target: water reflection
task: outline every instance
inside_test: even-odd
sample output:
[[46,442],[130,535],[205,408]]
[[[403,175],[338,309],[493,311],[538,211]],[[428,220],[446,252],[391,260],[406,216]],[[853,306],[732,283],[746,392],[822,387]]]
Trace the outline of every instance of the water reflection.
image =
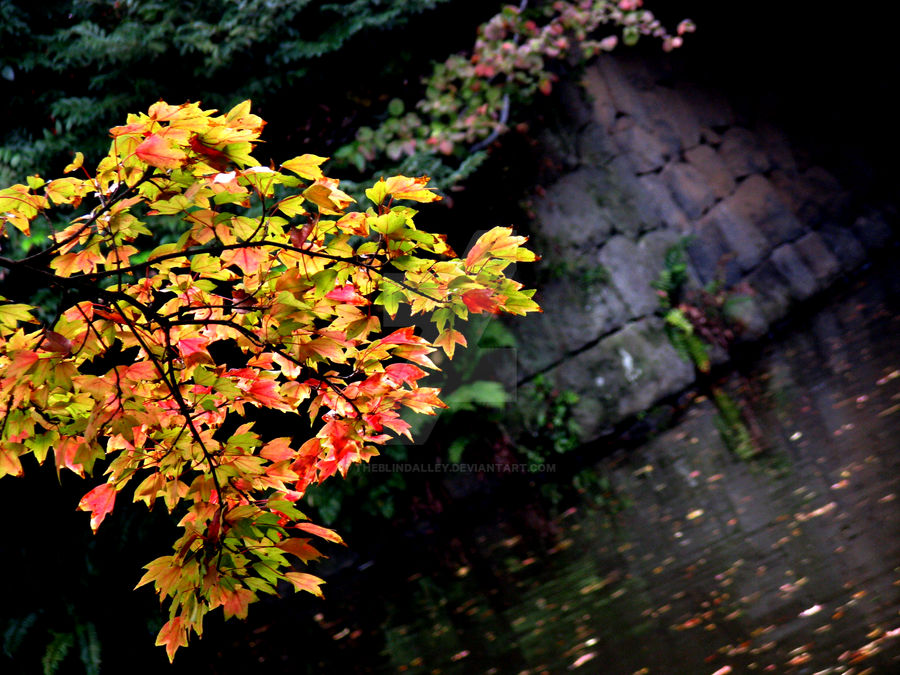
[[614,455],[595,468],[609,478],[616,496],[630,506],[614,514],[586,504],[565,512],[556,522],[552,544],[504,526],[475,528],[477,556],[470,554],[452,582],[416,573],[395,597],[386,595],[382,672],[418,673],[693,673],[884,673],[900,671],[900,471],[900,325],[894,282],[869,279],[840,301],[809,318],[808,326],[782,336],[743,372],[733,372],[725,386],[735,399],[747,403],[747,420],[764,452],[751,462],[738,461],[726,448],[715,425],[716,407],[700,396],[678,425],[636,449]]

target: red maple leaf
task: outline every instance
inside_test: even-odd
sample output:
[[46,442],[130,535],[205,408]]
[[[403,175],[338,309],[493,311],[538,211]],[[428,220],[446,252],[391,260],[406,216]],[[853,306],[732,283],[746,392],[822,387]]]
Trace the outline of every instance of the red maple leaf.
[[500,298],[494,295],[490,289],[472,289],[462,294],[461,298],[469,310],[473,313],[478,314],[483,312],[494,313],[499,313]]
[[114,485],[106,483],[94,488],[81,499],[78,506],[79,510],[91,512],[91,518],[90,523],[92,530],[96,533],[97,529],[108,513],[112,511],[114,506],[116,493]]
[[329,292],[324,296],[328,299],[352,305],[361,306],[369,304],[365,297],[359,294],[355,286],[348,283]]

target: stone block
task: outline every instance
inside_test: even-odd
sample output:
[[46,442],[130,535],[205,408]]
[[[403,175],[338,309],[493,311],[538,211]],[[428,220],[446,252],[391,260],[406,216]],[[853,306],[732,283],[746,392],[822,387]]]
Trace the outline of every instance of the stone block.
[[754,224],[765,236],[772,247],[797,238],[804,232],[804,226],[794,215],[773,185],[764,176],[754,175],[742,181],[735,192],[725,202],[734,214]]
[[668,250],[682,241],[684,237],[679,231],[671,229],[662,229],[645,234],[638,243],[638,248],[645,253],[646,259],[648,264],[657,277],[660,271],[662,271],[665,265],[665,258]]
[[695,147],[685,152],[685,158],[690,165],[694,167],[701,173],[710,189],[717,199],[723,199],[733,192],[736,186],[735,181],[725,163],[712,147],[704,144]]
[[613,232],[623,234],[633,239],[641,232],[648,229],[638,205],[643,198],[639,181],[632,164],[626,156],[618,156],[606,168],[607,181],[599,198],[603,212],[611,224]]
[[595,438],[605,429],[628,416],[646,409],[663,397],[678,392],[694,380],[694,367],[680,358],[672,347],[664,331],[662,319],[651,317],[630,324],[548,372],[547,376],[560,388],[574,390],[580,397],[574,413],[582,428],[582,438],[586,441]]
[[838,260],[842,268],[847,271],[857,268],[866,261],[865,249],[849,227],[845,227],[832,223],[827,223],[819,231],[826,245]]
[[674,138],[679,150],[688,150],[698,145],[700,141],[700,125],[693,109],[681,94],[668,87],[659,86],[641,93],[641,97],[644,103],[644,108],[649,119],[661,132]]
[[740,178],[767,171],[771,165],[770,161],[760,146],[758,139],[747,129],[740,127],[733,127],[724,132],[722,142],[718,149],[718,153],[734,178]]
[[637,173],[642,174],[657,170],[663,167],[672,153],[671,148],[653,134],[630,118],[620,118],[613,127],[612,138],[616,148],[629,157]]
[[580,163],[589,167],[599,168],[611,161],[619,150],[614,146],[607,131],[598,123],[591,122],[578,132],[576,142],[576,150]]
[[544,248],[549,249],[551,255],[577,265],[578,258],[593,250],[611,234],[612,224],[601,211],[602,185],[607,181],[600,171],[585,168],[566,175],[547,189],[545,195],[535,203],[536,221],[536,238]]
[[741,277],[740,269],[730,248],[726,243],[717,224],[711,220],[703,220],[696,224],[691,232],[692,236],[687,247],[687,252],[697,279],[702,285],[706,285],[723,277],[726,285],[731,286],[737,283]]
[[702,125],[700,129],[701,133],[701,141],[713,147],[718,147],[722,141],[722,136],[715,131]]
[[689,219],[696,220],[715,202],[716,197],[713,191],[709,186],[703,174],[691,164],[680,162],[667,165],[659,175],[669,188],[675,201],[684,212]]
[[797,300],[804,300],[813,295],[818,290],[819,285],[815,276],[799,255],[792,244],[783,244],[773,251],[770,258],[772,263],[782,277],[786,279],[789,285],[791,297]]
[[612,104],[617,112],[641,119],[646,119],[643,106],[637,91],[615,59],[606,57],[598,60],[596,67],[606,85]]
[[529,321],[519,321],[511,324],[510,329],[516,337],[518,369],[520,374],[529,375],[540,371],[606,334],[624,325],[628,317],[624,303],[602,274],[592,274],[590,268],[563,271],[560,277],[540,285],[536,297],[543,310],[541,314],[532,316]]
[[803,236],[794,243],[794,247],[801,258],[812,272],[816,279],[820,289],[825,287],[835,279],[841,273],[841,267],[837,258],[828,250],[823,239],[818,233],[813,231]]
[[774,264],[768,260],[764,260],[758,267],[745,277],[746,282],[754,292],[753,298],[766,320],[770,324],[783,318],[787,313],[791,300],[790,286],[786,278],[780,274]]
[[686,215],[675,202],[668,188],[661,178],[655,174],[649,174],[638,177],[642,198],[637,201],[637,208],[649,230],[659,227],[665,227],[681,233],[687,233],[690,227],[690,223]]
[[610,90],[604,78],[597,67],[588,67],[585,71],[581,83],[584,88],[595,122],[605,129],[611,129],[616,117],[616,108],[613,102]]
[[611,284],[625,303],[629,317],[634,318],[651,314],[657,309],[658,303],[657,297],[651,283],[656,279],[658,272],[652,268],[647,252],[639,248],[632,239],[621,235],[615,235],[603,246],[598,255],[598,262],[609,271]]
[[719,202],[704,218],[703,222],[712,224],[717,227],[728,252],[733,254],[735,261],[742,271],[750,270],[762,260],[771,248],[766,238],[754,224],[753,222],[734,210],[728,201]]

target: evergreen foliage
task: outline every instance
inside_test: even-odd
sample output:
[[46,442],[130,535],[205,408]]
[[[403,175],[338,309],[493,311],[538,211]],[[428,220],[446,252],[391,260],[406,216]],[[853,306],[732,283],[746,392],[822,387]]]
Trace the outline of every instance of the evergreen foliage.
[[226,109],[241,99],[252,98],[260,109],[281,97],[314,92],[317,104],[333,89],[345,90],[345,76],[321,58],[343,50],[355,37],[365,34],[367,43],[405,24],[412,16],[433,8],[447,0],[340,0],[323,4],[309,0],[243,0],[225,3],[218,0],[50,0],[37,3],[24,0],[0,0],[0,86],[4,96],[4,118],[0,131],[0,183],[12,182],[16,177],[67,163],[75,147],[96,158],[105,154],[107,140],[103,132],[127,110],[145,107],[149,97],[180,101],[199,98],[208,106]]

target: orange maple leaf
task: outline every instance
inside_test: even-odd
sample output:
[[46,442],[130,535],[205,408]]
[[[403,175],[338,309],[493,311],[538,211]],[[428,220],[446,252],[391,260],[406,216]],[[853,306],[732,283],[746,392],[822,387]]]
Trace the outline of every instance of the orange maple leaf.
[[176,169],[181,167],[187,159],[186,153],[180,149],[174,147],[163,138],[156,134],[152,134],[135,148],[135,153],[141,161],[152,166],[163,169]]
[[177,616],[166,623],[160,631],[155,644],[158,646],[165,646],[170,662],[173,661],[175,653],[180,646],[187,646],[188,642],[187,635],[187,629],[181,616]]
[[457,330],[449,329],[438,336],[433,342],[434,346],[441,347],[451,360],[454,355],[456,344],[467,347],[467,342],[464,335]]
[[277,547],[283,551],[293,554],[305,563],[309,562],[323,557],[321,553],[309,543],[310,539],[300,538],[289,538],[277,544]]
[[303,522],[305,523],[299,523],[294,527],[310,533],[332,542],[340,544],[344,544],[344,542],[340,536],[332,530],[310,523]]
[[319,586],[324,583],[324,580],[309,574],[293,572],[289,572],[284,575],[286,579],[292,583],[298,591],[303,590],[313,594],[318,597],[322,597],[322,592]]

